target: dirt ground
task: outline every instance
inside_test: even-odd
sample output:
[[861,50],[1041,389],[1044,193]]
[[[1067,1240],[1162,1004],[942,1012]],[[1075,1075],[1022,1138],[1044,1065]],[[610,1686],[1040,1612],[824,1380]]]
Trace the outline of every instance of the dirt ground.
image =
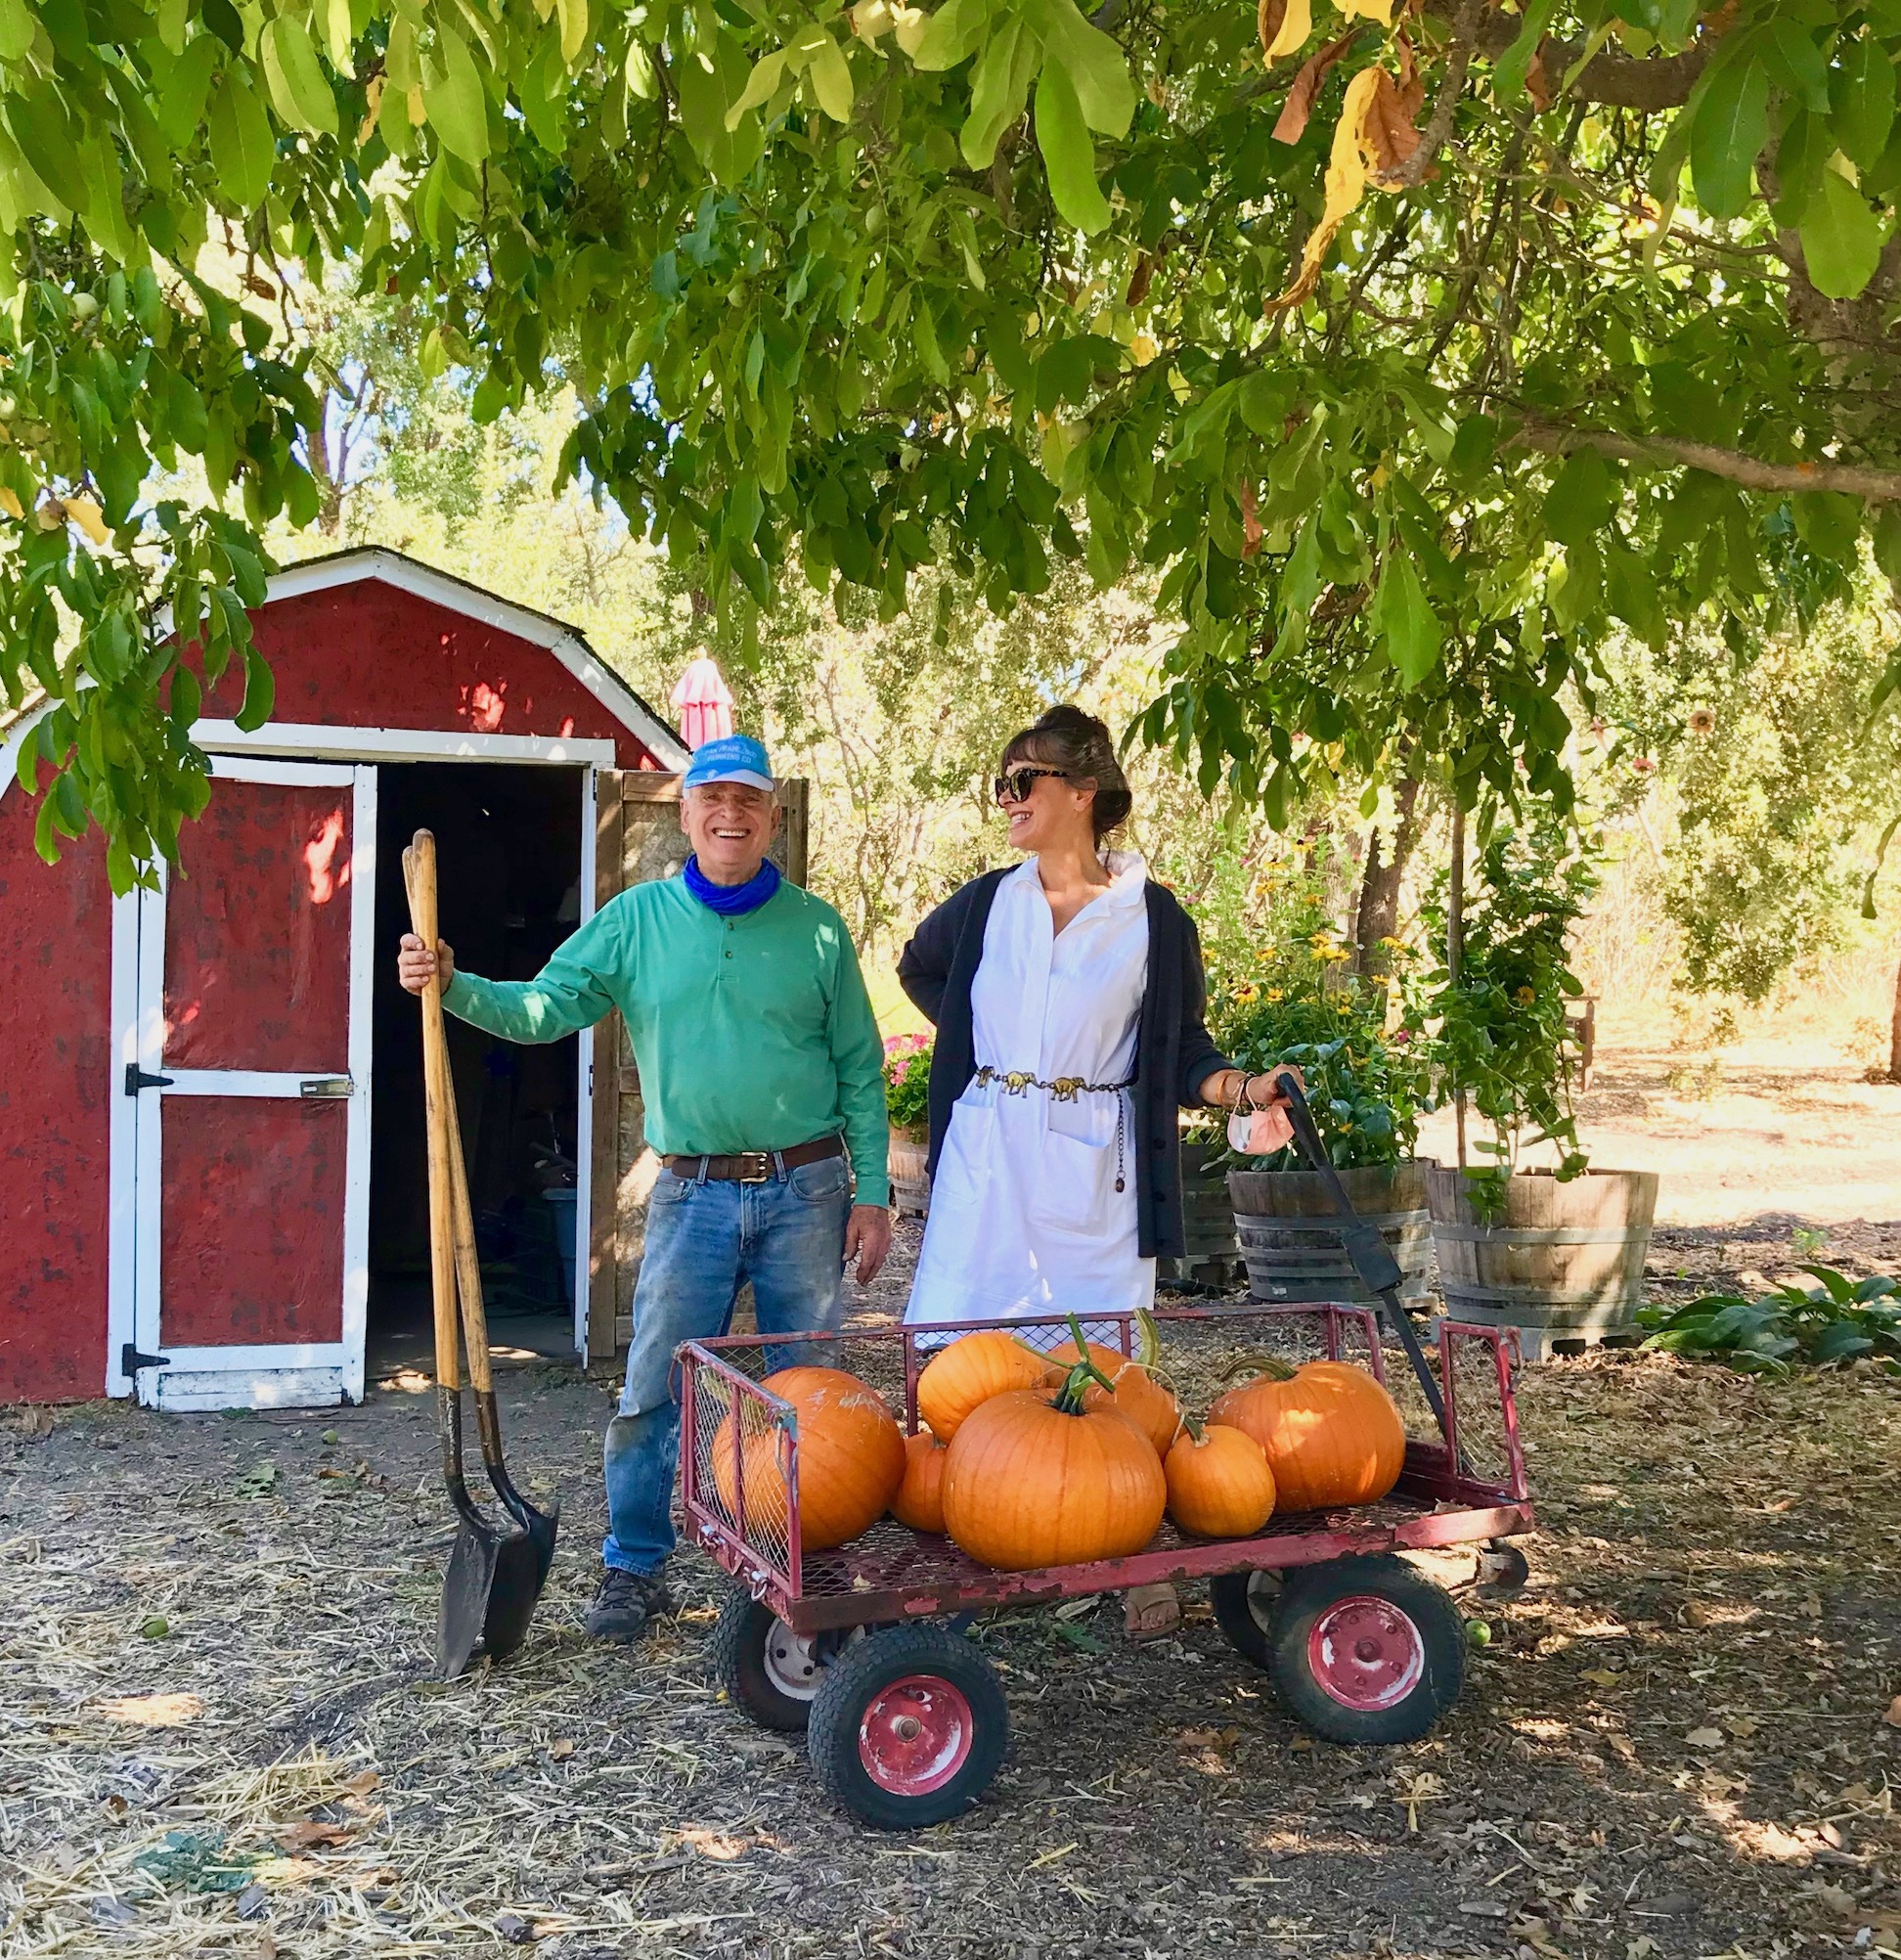
[[[988,1799],[962,1821],[906,1839],[866,1832],[819,1799],[798,1748],[747,1724],[708,1679],[702,1652],[724,1581],[703,1558],[680,1557],[681,1615],[634,1653],[595,1649],[580,1634],[602,1520],[597,1454],[611,1385],[554,1365],[512,1368],[502,1384],[513,1460],[563,1498],[560,1551],[530,1641],[510,1664],[446,1687],[429,1677],[447,1528],[421,1380],[399,1376],[355,1409],[263,1417],[164,1416],[104,1403],[0,1418],[0,1957],[483,1954],[533,1946],[560,1960],[616,1955],[1482,1955],[1524,1960],[1861,1953],[1901,1960],[1901,1381],[1868,1371],[1771,1385],[1640,1354],[1603,1354],[1529,1371],[1520,1401],[1541,1523],[1520,1597],[1459,1596],[1474,1628],[1464,1699],[1434,1736],[1409,1748],[1350,1753],[1307,1740],[1189,1592],[1179,1636],[1134,1646],[1113,1599],[1065,1620],[1041,1611],[980,1621],[975,1634],[1005,1674],[1014,1727],[1010,1759]],[[1711,1162],[1699,1225],[1673,1206],[1652,1270],[1659,1294],[1720,1274],[1778,1276],[1826,1228],[1822,1256],[1856,1270],[1893,1270],[1901,1253],[1901,1126],[1889,1103],[1801,1103],[1798,1085],[1765,1079],[1725,1089],[1794,1124],[1795,1144],[1746,1143],[1750,1164]],[[1600,1077],[1595,1124],[1664,1152],[1672,1180],[1692,1175],[1705,1104],[1623,1058]],[[915,1229],[906,1227],[892,1273],[858,1310],[875,1318],[901,1299]],[[1835,1171],[1795,1162],[1812,1146],[1843,1152]]]

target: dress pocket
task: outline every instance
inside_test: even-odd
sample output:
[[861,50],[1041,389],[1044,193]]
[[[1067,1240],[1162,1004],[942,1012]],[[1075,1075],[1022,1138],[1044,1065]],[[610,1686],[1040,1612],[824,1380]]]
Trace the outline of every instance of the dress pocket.
[[1039,1174],[1025,1210],[1039,1228],[1067,1236],[1090,1237],[1104,1235],[1108,1231],[1116,1157],[1113,1131],[1101,1140],[1051,1128],[1044,1135]]

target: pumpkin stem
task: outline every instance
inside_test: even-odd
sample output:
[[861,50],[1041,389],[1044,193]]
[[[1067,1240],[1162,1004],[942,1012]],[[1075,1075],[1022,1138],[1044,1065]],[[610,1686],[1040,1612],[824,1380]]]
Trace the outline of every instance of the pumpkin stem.
[[1185,1432],[1193,1444],[1199,1446],[1204,1442],[1207,1431],[1206,1423],[1190,1415],[1185,1408],[1179,1408],[1176,1437]]
[[1088,1345],[1078,1317],[1073,1313],[1068,1319],[1080,1359],[1069,1370],[1063,1384],[1051,1405],[1064,1413],[1079,1414],[1083,1411],[1083,1397],[1092,1380],[1113,1396],[1116,1386],[1088,1357]]
[[1137,1337],[1135,1352],[1131,1359],[1153,1371],[1161,1357],[1161,1344],[1158,1325],[1152,1313],[1147,1310],[1137,1310],[1134,1316]]
[[1276,1355],[1262,1351],[1252,1351],[1235,1355],[1220,1371],[1219,1379],[1231,1383],[1245,1374],[1278,1381],[1291,1380],[1297,1371],[1293,1364]]

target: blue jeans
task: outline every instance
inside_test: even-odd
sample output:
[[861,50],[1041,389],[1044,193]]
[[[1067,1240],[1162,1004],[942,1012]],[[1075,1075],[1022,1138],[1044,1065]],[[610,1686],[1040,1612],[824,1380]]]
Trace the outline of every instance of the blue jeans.
[[[601,1550],[606,1567],[642,1575],[658,1571],[676,1543],[671,1512],[679,1447],[678,1381],[672,1356],[681,1343],[726,1333],[740,1285],[751,1279],[760,1333],[837,1330],[842,1316],[843,1244],[852,1192],[846,1159],[841,1156],[802,1165],[761,1183],[683,1179],[663,1168],[650,1198],[643,1254],[634,1303],[634,1327],[618,1412],[608,1423],[602,1459],[610,1526]],[[767,1353],[768,1366],[821,1357]]]

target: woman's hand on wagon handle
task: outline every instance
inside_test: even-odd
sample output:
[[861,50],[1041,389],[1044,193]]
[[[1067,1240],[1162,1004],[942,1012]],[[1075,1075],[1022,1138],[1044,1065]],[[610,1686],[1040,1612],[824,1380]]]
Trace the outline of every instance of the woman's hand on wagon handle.
[[398,962],[400,984],[405,990],[417,995],[422,994],[439,971],[442,988],[446,991],[454,978],[455,964],[453,950],[446,941],[438,940],[436,953],[432,955],[418,934],[407,933],[401,936]]
[[[1293,1126],[1286,1112],[1287,1097],[1280,1084],[1288,1077],[1304,1092],[1304,1080],[1297,1066],[1281,1065],[1260,1075],[1250,1075],[1238,1070],[1220,1070],[1203,1083],[1203,1100],[1210,1106],[1230,1112],[1229,1139],[1231,1147],[1255,1156],[1272,1155],[1293,1140]],[[1245,1140],[1237,1131],[1237,1124],[1246,1128]]]
[[1298,1067],[1283,1064],[1263,1073],[1251,1075],[1238,1069],[1217,1070],[1203,1082],[1201,1091],[1203,1103],[1211,1108],[1231,1112],[1253,1109],[1264,1111],[1285,1104],[1287,1097],[1279,1086],[1282,1078],[1290,1078],[1304,1092],[1304,1078]]

